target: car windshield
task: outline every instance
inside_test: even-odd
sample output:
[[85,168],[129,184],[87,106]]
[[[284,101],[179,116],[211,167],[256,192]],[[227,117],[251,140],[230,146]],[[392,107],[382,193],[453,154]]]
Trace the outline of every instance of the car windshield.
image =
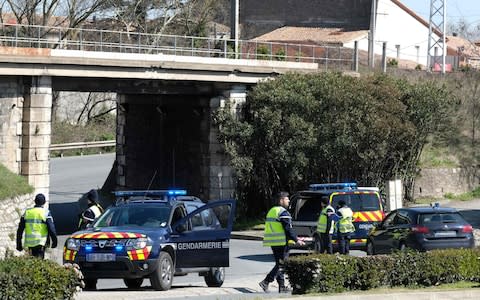
[[462,224],[466,223],[466,222],[459,213],[424,213],[426,214],[421,214],[419,217],[419,224],[424,225],[426,225],[438,223],[458,223]]
[[170,213],[170,208],[166,206],[159,206],[143,205],[141,206],[125,206],[113,207],[109,209],[94,223],[93,228],[99,228],[113,226],[127,226],[150,227],[166,227]]
[[380,201],[379,196],[375,193],[357,193],[353,194],[347,193],[349,194],[338,194],[333,196],[331,203],[332,207],[336,208],[340,200],[345,201],[346,205],[350,207],[354,212],[375,211],[381,210]]

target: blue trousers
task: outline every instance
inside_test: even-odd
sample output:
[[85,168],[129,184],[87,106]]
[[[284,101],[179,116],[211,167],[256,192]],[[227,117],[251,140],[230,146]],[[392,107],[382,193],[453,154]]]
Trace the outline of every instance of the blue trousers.
[[267,275],[265,279],[265,281],[269,283],[272,282],[276,279],[277,282],[279,286],[285,286],[284,267],[284,263],[285,259],[287,259],[289,255],[289,247],[287,246],[271,246],[272,249],[275,261],[275,265],[272,269]]

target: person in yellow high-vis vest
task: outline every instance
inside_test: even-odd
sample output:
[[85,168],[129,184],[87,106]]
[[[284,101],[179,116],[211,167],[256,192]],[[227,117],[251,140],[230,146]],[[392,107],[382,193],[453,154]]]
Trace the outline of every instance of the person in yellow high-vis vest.
[[318,221],[317,226],[317,231],[320,237],[320,253],[324,253],[333,254],[332,236],[335,228],[335,220],[336,218],[335,209],[331,206],[327,197],[323,197],[321,200],[322,208]]
[[275,261],[275,265],[267,275],[265,279],[259,283],[260,287],[266,292],[268,292],[268,287],[270,283],[276,280],[279,286],[279,292],[284,293],[291,292],[290,288],[285,285],[284,270],[284,261],[288,258],[289,252],[289,243],[296,243],[300,245],[304,245],[303,241],[297,238],[296,234],[293,230],[291,222],[291,215],[287,210],[290,202],[288,192],[280,192],[276,197],[277,205],[271,208],[267,214],[266,218],[263,245],[271,247]]
[[338,204],[340,206],[337,210],[338,219],[337,226],[337,236],[339,243],[339,250],[340,254],[344,254],[348,255],[349,253],[350,240],[353,232],[355,232],[355,228],[353,222],[353,211],[346,204],[345,200],[340,200]]
[[87,225],[92,223],[103,213],[103,209],[98,203],[98,194],[97,190],[93,189],[87,193],[88,208],[80,215],[78,228],[79,230],[84,229],[88,226]]
[[[19,252],[26,248],[32,256],[44,259],[45,247],[48,247],[51,238],[51,247],[56,249],[57,243],[57,237],[53,219],[49,211],[44,208],[46,201],[45,197],[42,193],[35,195],[35,207],[27,209],[21,217],[17,231],[16,247]],[[24,243],[22,247],[22,237],[25,232]]]

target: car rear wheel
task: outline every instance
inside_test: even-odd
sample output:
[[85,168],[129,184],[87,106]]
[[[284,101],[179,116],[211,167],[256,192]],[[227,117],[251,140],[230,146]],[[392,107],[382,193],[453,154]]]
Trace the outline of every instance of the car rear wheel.
[[160,290],[162,291],[170,289],[172,284],[174,272],[174,268],[173,261],[169,253],[165,252],[161,252],[158,259],[159,263],[157,268],[155,272],[151,275],[150,280],[152,287],[156,290]]
[[314,238],[314,252],[316,253],[320,253],[321,251],[321,241],[319,236],[317,235],[315,235]]
[[372,242],[370,240],[368,241],[367,242],[366,251],[367,255],[375,255],[375,250]]
[[85,286],[84,290],[96,290],[97,280],[98,279],[86,278],[84,280]]
[[137,278],[133,279],[123,279],[126,286],[130,289],[136,289],[140,288],[143,282],[143,278]]
[[225,277],[225,268],[221,267],[219,268],[211,268],[209,272],[204,277],[206,283],[208,287],[221,287],[223,284]]

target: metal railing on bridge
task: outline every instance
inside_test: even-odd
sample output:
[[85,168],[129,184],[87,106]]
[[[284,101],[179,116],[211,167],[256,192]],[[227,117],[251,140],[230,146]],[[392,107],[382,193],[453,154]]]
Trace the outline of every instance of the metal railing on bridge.
[[113,147],[117,144],[115,140],[106,140],[104,141],[100,141],[82,142],[78,142],[59,144],[54,144],[50,145],[50,151],[59,151],[76,149],[91,148],[109,147]]
[[234,48],[235,41],[231,39],[220,39],[212,37],[201,37],[143,33],[77,28],[55,27],[15,24],[0,24],[0,46],[61,49],[125,53],[158,54],[163,54],[183,56],[197,56],[201,57],[285,61],[319,63],[319,68],[339,70],[350,70],[355,67],[355,60],[359,58],[354,49],[328,45],[279,43],[250,40],[238,40],[238,50],[236,54]]

